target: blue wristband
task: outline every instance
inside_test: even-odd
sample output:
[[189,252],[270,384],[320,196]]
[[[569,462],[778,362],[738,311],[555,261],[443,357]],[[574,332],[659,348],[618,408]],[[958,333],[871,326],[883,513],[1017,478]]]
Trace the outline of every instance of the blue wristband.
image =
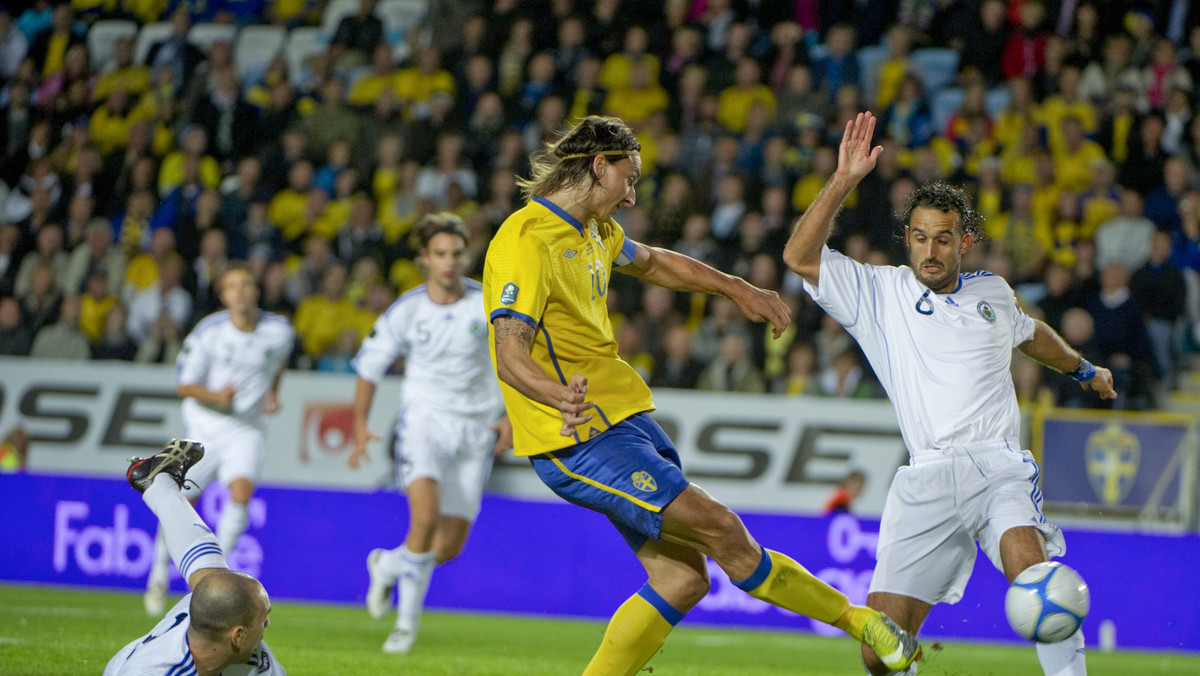
[[1096,369],[1092,364],[1082,357],[1080,357],[1080,362],[1070,374],[1076,381],[1082,383],[1087,382],[1094,378],[1096,374]]

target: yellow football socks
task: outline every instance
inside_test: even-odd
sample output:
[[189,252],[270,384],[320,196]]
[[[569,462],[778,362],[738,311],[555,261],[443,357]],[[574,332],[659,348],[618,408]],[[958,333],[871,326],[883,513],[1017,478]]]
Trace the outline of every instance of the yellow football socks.
[[682,617],[683,613],[670,606],[647,584],[619,607],[610,620],[600,647],[583,673],[587,676],[630,676],[637,673],[661,647],[670,632]]
[[754,597],[772,604],[850,631],[837,623],[843,620],[843,615],[854,615],[846,612],[850,607],[849,601],[844,594],[813,575],[796,561],[783,554],[763,548],[763,559],[753,574],[745,580],[733,583]]

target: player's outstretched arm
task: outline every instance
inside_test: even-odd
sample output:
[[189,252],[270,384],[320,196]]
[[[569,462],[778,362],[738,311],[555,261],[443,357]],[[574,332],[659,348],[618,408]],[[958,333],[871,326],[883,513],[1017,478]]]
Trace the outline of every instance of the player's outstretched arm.
[[846,198],[866,175],[873,169],[882,150],[882,146],[871,146],[877,119],[869,112],[863,112],[847,123],[839,149],[838,166],[813,203],[798,220],[797,224],[785,247],[783,258],[788,267],[814,286],[818,283],[822,247],[828,238],[834,218]]
[[1115,399],[1117,394],[1113,386],[1112,373],[1106,368],[1092,365],[1062,339],[1051,327],[1041,320],[1035,320],[1035,330],[1033,338],[1018,346],[1022,353],[1044,365],[1071,376],[1077,380],[1083,389],[1090,389],[1098,393],[1102,399]]
[[534,328],[519,318],[500,316],[493,321],[494,328],[497,372],[500,380],[528,398],[556,409],[562,414],[564,422],[561,434],[569,437],[574,431],[574,427],[589,421],[593,416],[587,412],[594,404],[587,400],[587,381],[585,376],[573,375],[570,383],[565,385],[546,374],[529,354],[534,340]]
[[695,291],[723,295],[735,301],[748,319],[759,322],[768,322],[772,324],[774,337],[778,338],[790,323],[790,312],[776,292],[759,288],[738,277],[726,274],[688,256],[666,249],[648,246],[638,243],[634,260],[617,270],[660,286],[679,291]]
[[361,460],[371,461],[368,450],[368,444],[373,441],[378,441],[379,437],[368,428],[367,422],[377,387],[376,384],[361,377],[357,377],[353,409],[354,420],[353,429],[354,447],[348,459],[348,465],[353,469],[357,469]]

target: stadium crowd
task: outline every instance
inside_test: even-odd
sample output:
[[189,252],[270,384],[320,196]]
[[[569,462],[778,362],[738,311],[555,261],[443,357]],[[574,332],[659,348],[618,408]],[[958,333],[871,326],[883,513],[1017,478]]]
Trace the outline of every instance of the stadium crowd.
[[[635,240],[683,252],[783,294],[796,320],[778,342],[743,319],[731,301],[674,293],[616,274],[608,292],[621,355],[654,386],[848,397],[883,396],[849,334],[819,310],[780,260],[789,229],[836,166],[837,142],[848,118],[864,108],[879,114],[883,155],[840,214],[832,245],[860,261],[906,263],[896,209],[919,183],[942,179],[971,186],[988,235],[969,255],[965,267],[1005,276],[1017,290],[1027,312],[1044,319],[1090,360],[1113,368],[1123,408],[1150,408],[1184,373],[1200,344],[1200,11],[1185,0],[794,0],[592,0],[207,0],[41,0],[22,13],[0,9],[0,355],[171,363],[191,325],[220,306],[212,282],[228,260],[249,260],[261,284],[263,308],[292,317],[298,336],[292,367],[344,371],[375,319],[397,295],[421,282],[408,232],[426,212],[453,211],[470,224],[473,273],[478,275],[491,234],[521,201],[515,179],[529,171],[529,155],[586,114],[620,115],[639,133],[643,166],[636,203],[617,217]],[[1019,359],[1014,375],[1019,397],[1071,406],[1106,406],[1073,383]]]

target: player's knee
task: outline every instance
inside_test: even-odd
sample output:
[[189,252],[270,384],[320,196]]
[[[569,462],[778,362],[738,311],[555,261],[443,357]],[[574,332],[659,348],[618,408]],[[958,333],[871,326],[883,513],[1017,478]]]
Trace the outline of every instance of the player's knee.
[[753,550],[743,523],[738,515],[727,507],[718,503],[711,511],[707,526],[710,543],[715,559],[719,560],[737,556],[750,550],[753,555],[758,555],[757,550]]
[[709,592],[711,586],[712,585],[706,569],[702,572],[698,572],[684,581],[681,596],[689,609],[699,603]]

